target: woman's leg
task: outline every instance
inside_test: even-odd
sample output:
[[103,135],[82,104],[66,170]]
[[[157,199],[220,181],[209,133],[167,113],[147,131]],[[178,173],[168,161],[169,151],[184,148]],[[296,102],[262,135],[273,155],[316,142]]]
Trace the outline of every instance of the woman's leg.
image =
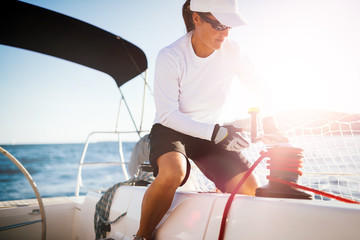
[[[257,176],[253,173],[250,174],[250,175],[239,190],[238,193],[240,194],[244,194],[248,195],[255,196],[255,191],[258,186],[258,181]],[[225,192],[230,193],[231,193],[246,173],[246,171],[235,176],[225,183]]]
[[180,186],[186,175],[187,161],[184,155],[178,152],[169,152],[158,158],[157,162],[159,169],[158,175],[145,193],[142,204],[140,226],[137,235],[150,239],[153,232],[171,205],[176,189]]

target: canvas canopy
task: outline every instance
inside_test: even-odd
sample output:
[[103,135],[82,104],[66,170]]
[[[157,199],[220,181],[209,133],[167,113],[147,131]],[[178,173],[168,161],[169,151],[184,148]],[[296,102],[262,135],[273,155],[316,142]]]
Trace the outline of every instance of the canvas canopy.
[[143,51],[133,44],[120,37],[92,25],[71,17],[46,9],[26,3],[18,1],[10,1],[6,4],[3,4],[0,16],[1,25],[0,38],[0,44],[21,48],[53,56],[73,62],[101,71],[110,75],[116,82],[118,87],[145,71],[147,68],[147,60]]

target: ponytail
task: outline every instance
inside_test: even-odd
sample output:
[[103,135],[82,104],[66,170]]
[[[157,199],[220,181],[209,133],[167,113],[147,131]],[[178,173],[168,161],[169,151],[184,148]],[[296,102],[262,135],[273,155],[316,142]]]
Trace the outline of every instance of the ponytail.
[[191,32],[191,31],[195,30],[195,26],[193,22],[193,11],[190,10],[190,1],[192,0],[186,0],[186,1],[183,6],[182,11],[182,13],[183,17],[187,32]]

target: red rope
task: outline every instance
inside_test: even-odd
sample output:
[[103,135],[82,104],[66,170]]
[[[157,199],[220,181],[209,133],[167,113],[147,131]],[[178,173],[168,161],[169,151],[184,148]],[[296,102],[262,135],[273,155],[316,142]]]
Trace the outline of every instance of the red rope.
[[[247,171],[242,179],[241,179],[232,192],[225,206],[221,223],[219,235],[218,239],[223,240],[224,238],[226,223],[228,214],[232,203],[236,194],[249,176],[258,165],[265,157],[268,157],[273,156],[267,152],[260,152],[261,155]],[[281,179],[273,178],[269,176],[266,177],[270,180],[274,181],[288,185],[297,188],[307,191],[310,191],[315,193],[316,194],[335,199],[344,202],[349,203],[360,204],[360,202],[344,198],[318,190],[299,185],[293,182],[286,181]]]
[[236,193],[237,193],[243,184],[257,166],[267,155],[262,152],[260,157],[247,171],[243,177],[236,186],[232,192],[225,206],[221,223],[219,237],[218,239],[221,240],[224,238],[226,224],[227,216],[234,198]]
[[335,195],[322,191],[314,189],[304,186],[297,184],[293,182],[287,181],[281,179],[270,177],[272,176],[267,176],[267,179],[274,181],[297,188],[307,191],[313,192],[313,193],[324,196],[330,198],[336,199],[336,200],[348,203],[360,204],[360,202],[355,201],[350,199],[345,198]]

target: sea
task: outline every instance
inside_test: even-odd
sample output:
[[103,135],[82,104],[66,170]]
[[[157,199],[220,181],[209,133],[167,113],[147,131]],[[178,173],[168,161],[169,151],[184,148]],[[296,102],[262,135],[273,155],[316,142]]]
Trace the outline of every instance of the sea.
[[[304,148],[306,162],[303,167],[306,172],[317,172],[344,173],[337,176],[313,175],[306,174],[301,177],[303,184],[319,189],[324,190],[360,201],[360,156],[359,152],[360,140],[360,135],[352,136],[310,137],[297,139],[292,137],[291,142],[297,143],[300,147]],[[76,187],[78,168],[85,144],[31,144],[27,145],[0,145],[16,158],[29,172],[35,182],[42,197],[74,196]],[[23,174],[12,161],[0,153],[0,201],[37,198],[32,188]],[[80,190],[80,195],[84,195],[90,191],[105,190],[117,183],[126,180],[120,165],[108,165],[104,166],[91,165],[82,167],[82,186]],[[84,160],[86,163],[97,162],[119,162],[118,142],[98,142],[89,144],[88,150]],[[125,161],[129,161],[131,154],[136,142],[123,142],[123,153]],[[265,182],[260,183],[267,183],[266,175],[260,176]],[[257,168],[266,168],[265,162]],[[252,157],[249,154],[248,158],[255,160],[258,156]],[[249,153],[260,151],[257,149]]]
[[[27,145],[0,145],[12,155],[25,167],[32,177],[36,184],[41,197],[74,196],[75,190],[79,163],[84,149],[84,144],[31,144]],[[13,162],[0,153],[0,201],[37,198],[32,188],[26,178]],[[126,180],[119,165],[100,166],[92,165],[90,166],[83,166],[82,177],[83,181],[83,185],[80,189],[80,195],[84,195],[91,190],[105,190],[117,183]],[[90,143],[84,162],[119,162],[118,142],[99,142],[97,143]],[[123,152],[125,160],[129,160],[131,155],[132,150],[137,142],[123,142]]]

